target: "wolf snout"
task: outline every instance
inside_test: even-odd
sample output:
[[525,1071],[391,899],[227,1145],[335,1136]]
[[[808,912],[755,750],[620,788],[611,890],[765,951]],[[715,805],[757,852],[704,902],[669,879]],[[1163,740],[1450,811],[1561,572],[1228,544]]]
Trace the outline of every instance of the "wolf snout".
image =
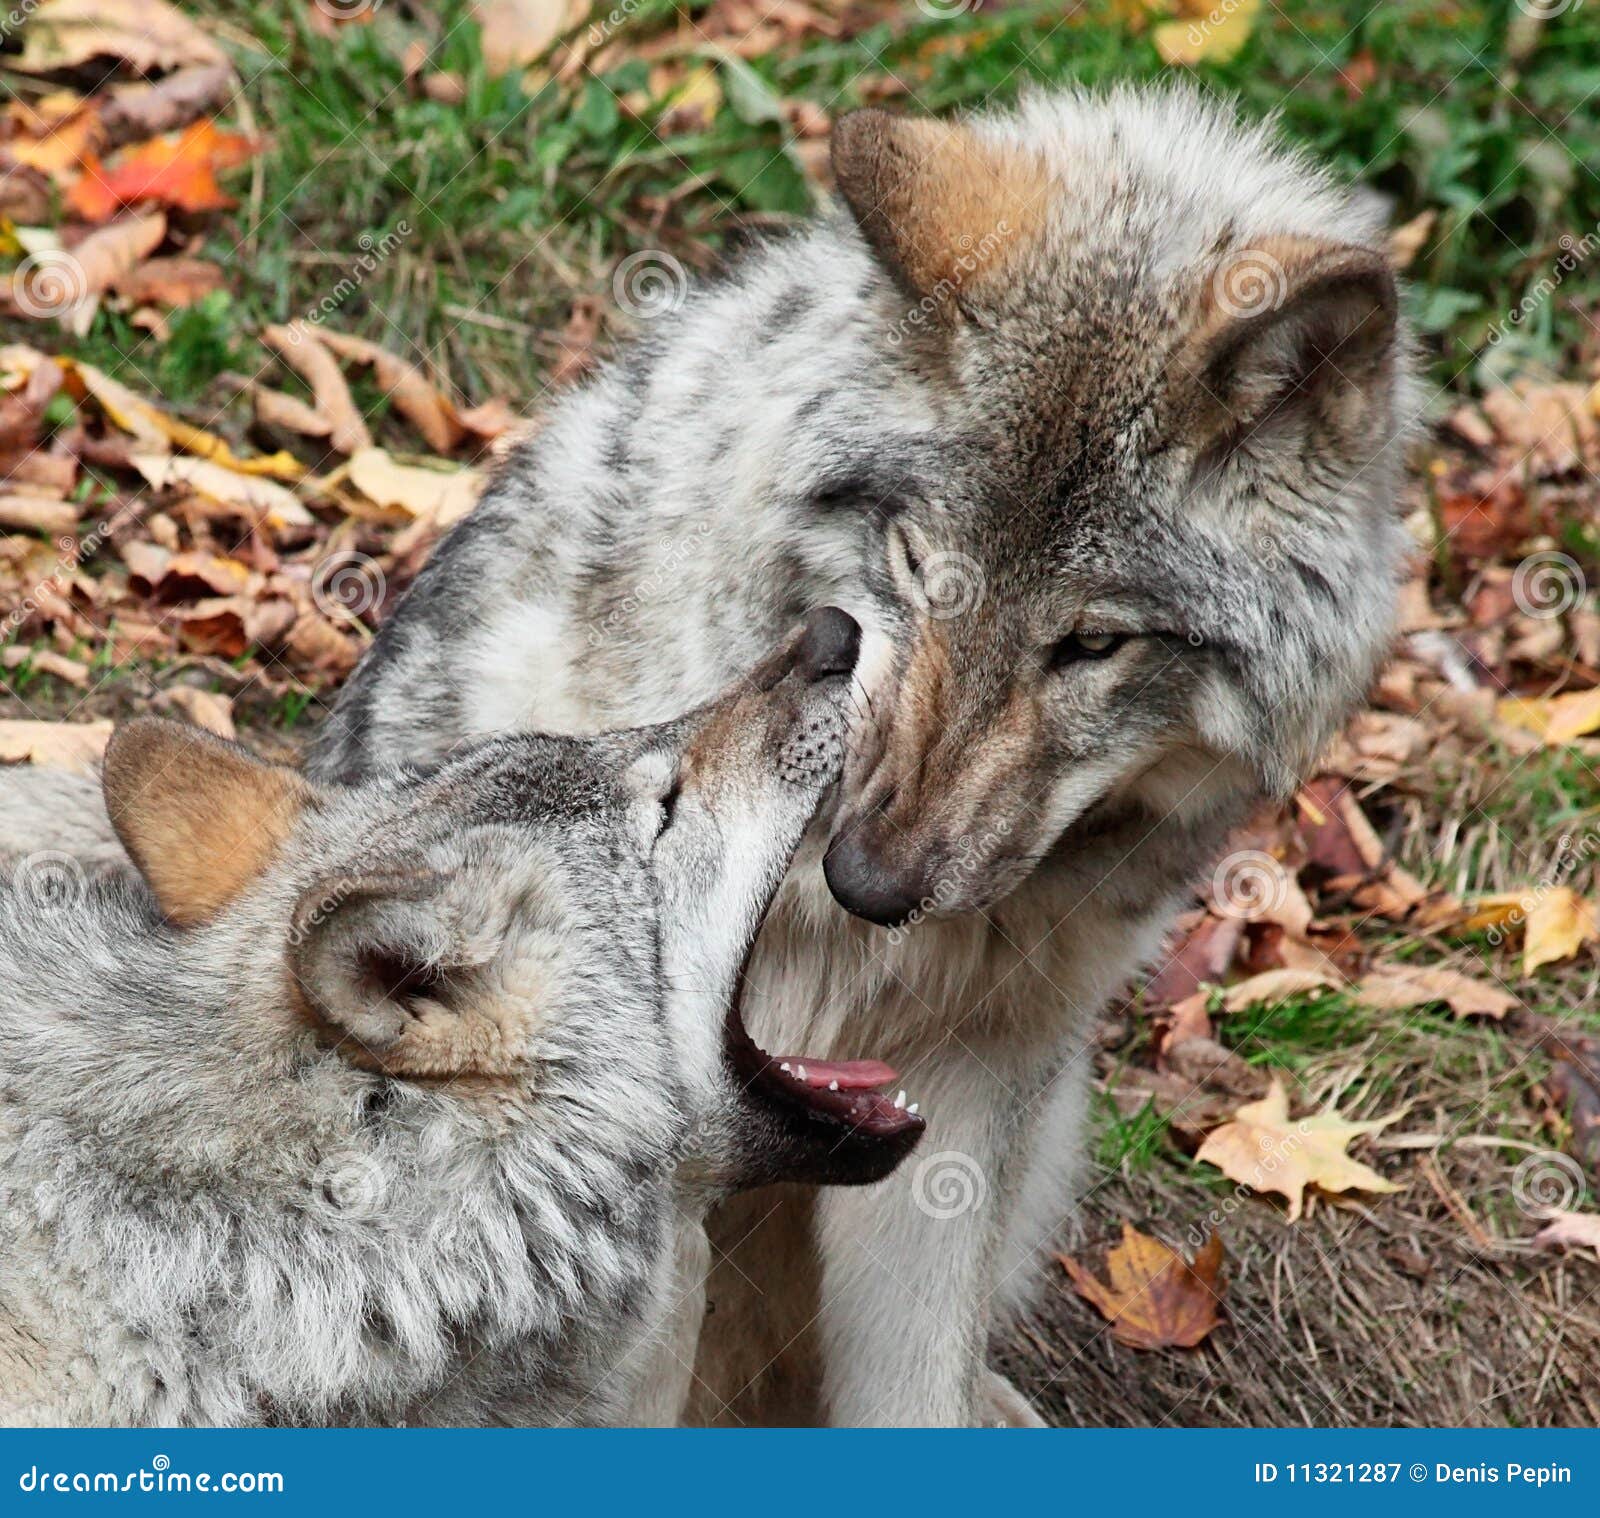
[[861,628],[854,618],[838,607],[826,606],[811,612],[795,648],[795,672],[810,683],[818,683],[832,676],[847,676],[854,672],[860,648]]
[[865,822],[838,834],[828,848],[824,861],[824,875],[831,893],[841,906],[854,915],[884,927],[898,927],[910,919],[928,893],[922,871],[895,867],[887,858]]

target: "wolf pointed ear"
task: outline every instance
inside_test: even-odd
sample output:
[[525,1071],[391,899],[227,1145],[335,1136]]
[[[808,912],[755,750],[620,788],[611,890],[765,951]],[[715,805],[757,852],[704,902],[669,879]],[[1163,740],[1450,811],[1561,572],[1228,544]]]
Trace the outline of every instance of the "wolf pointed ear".
[[1183,408],[1191,414],[1194,431],[1213,448],[1275,423],[1317,420],[1347,433],[1364,425],[1375,392],[1393,371],[1398,327],[1396,280],[1383,251],[1364,247],[1279,236],[1230,255],[1214,273],[1202,297],[1200,317],[1194,338],[1178,355]]
[[163,914],[178,926],[191,926],[210,919],[261,874],[315,793],[295,770],[265,763],[238,746],[197,728],[166,719],[143,717],[117,728],[108,744],[103,763],[103,793],[109,817],[122,844],[151,887]]
[[959,308],[959,298],[996,271],[1008,251],[1042,222],[1051,187],[1043,163],[1034,155],[983,141],[967,127],[929,118],[901,117],[872,107],[848,113],[834,125],[830,155],[837,185],[868,242],[913,295],[933,298],[945,317]]

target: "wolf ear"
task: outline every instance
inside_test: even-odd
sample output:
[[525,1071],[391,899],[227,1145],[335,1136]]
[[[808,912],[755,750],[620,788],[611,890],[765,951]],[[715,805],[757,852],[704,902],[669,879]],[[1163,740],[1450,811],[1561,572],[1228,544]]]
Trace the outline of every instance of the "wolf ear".
[[497,1027],[473,1015],[458,982],[457,934],[442,905],[445,877],[421,867],[328,878],[303,893],[291,918],[286,963],[293,984],[314,1018],[338,1036],[340,1052],[355,1062],[399,1076],[441,1077],[471,1073],[502,1073],[507,1066]]
[[121,842],[153,890],[162,912],[176,925],[191,926],[210,919],[260,875],[312,797],[311,787],[294,770],[264,763],[241,748],[200,729],[165,719],[144,717],[117,728],[107,747],[103,764],[103,793],[109,816]]
[[1193,340],[1179,356],[1185,407],[1193,415],[1194,429],[1209,446],[1222,446],[1261,427],[1311,418],[1348,433],[1365,422],[1374,387],[1392,370],[1398,326],[1396,281],[1383,252],[1363,247],[1280,236],[1233,255],[1217,268],[1202,298],[1200,320]]
[[879,109],[862,109],[843,116],[834,127],[830,154],[837,185],[868,242],[913,295],[932,298],[947,318],[956,310],[959,295],[994,272],[1009,249],[1041,223],[1051,186],[1042,162],[1034,156],[983,141],[966,127],[928,118],[898,117]]

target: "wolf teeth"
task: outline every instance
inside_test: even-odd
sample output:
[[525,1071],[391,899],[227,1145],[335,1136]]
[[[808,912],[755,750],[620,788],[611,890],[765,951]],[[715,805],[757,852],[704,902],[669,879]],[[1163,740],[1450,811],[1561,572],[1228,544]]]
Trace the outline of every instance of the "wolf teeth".
[[917,1115],[919,1108],[919,1103],[912,1102],[906,1109],[908,1115]]
[[839,1089],[839,1083],[836,1079],[829,1082],[828,1089],[833,1092],[837,1092]]
[[806,1070],[804,1064],[799,1064],[796,1068],[795,1073],[800,1080],[806,1080]]
[[893,1105],[896,1110],[904,1109],[906,1102],[906,1091],[902,1088],[898,1093],[894,1100]]

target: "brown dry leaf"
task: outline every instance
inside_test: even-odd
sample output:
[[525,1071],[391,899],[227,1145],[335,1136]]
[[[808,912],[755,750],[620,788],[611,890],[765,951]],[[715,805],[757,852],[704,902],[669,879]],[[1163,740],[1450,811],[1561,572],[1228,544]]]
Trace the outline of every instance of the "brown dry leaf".
[[581,24],[590,9],[589,0],[473,0],[471,10],[481,29],[481,45],[486,71],[493,77],[524,67],[538,60],[562,34]]
[[1315,991],[1338,989],[1341,982],[1325,970],[1317,968],[1286,967],[1262,972],[1228,987],[1222,998],[1222,1009],[1227,1012],[1237,1012],[1256,1004],[1270,1005]]
[[1556,1247],[1592,1248],[1600,1258],[1600,1214],[1585,1214],[1556,1209],[1549,1214],[1550,1221],[1533,1239],[1534,1244],[1547,1248]]
[[1065,1254],[1057,1256],[1077,1292],[1106,1316],[1115,1340],[1138,1350],[1198,1346],[1218,1325],[1222,1286],[1218,1276],[1225,1256],[1220,1236],[1214,1232],[1192,1262],[1163,1243],[1140,1232],[1124,1221],[1122,1242],[1107,1253],[1105,1282]]
[[75,533],[79,520],[79,507],[71,502],[29,495],[0,494],[0,527],[41,532],[54,535]]
[[1523,973],[1530,976],[1542,965],[1573,958],[1586,942],[1600,940],[1600,933],[1595,904],[1565,885],[1538,892],[1528,912],[1524,937]]
[[1390,264],[1395,270],[1403,270],[1411,265],[1426,243],[1437,220],[1437,211],[1428,209],[1390,232],[1387,248],[1387,257]]
[[137,82],[117,88],[100,108],[100,117],[107,139],[114,144],[137,141],[174,131],[203,116],[209,115],[226,105],[233,91],[234,73],[225,63],[182,68],[154,83]]
[[520,419],[505,396],[492,398],[474,407],[459,409],[456,414],[458,421],[473,435],[485,441],[492,441],[516,426]]
[[112,287],[116,293],[138,304],[152,303],[168,307],[183,307],[224,286],[226,276],[220,265],[207,260],[183,256],[148,259],[113,281]]
[[1535,475],[1548,476],[1564,474],[1581,468],[1585,458],[1600,452],[1600,426],[1588,407],[1586,386],[1574,383],[1540,385],[1520,380],[1513,387],[1490,391],[1480,404],[1502,442],[1526,458]]
[[1600,686],[1589,690],[1567,693],[1549,698],[1506,697],[1497,703],[1496,714],[1500,721],[1531,731],[1538,735],[1546,746],[1558,746],[1600,729]]
[[298,320],[286,325],[270,325],[264,329],[263,338],[311,387],[317,408],[330,421],[332,445],[341,452],[351,454],[372,446],[371,434],[353,400],[348,386],[332,352],[308,324]]
[[1275,1192],[1288,1199],[1288,1222],[1301,1217],[1305,1190],[1313,1185],[1324,1191],[1340,1193],[1354,1189],[1389,1194],[1402,1189],[1346,1154],[1346,1146],[1355,1138],[1380,1131],[1399,1115],[1363,1122],[1349,1122],[1332,1111],[1296,1120],[1289,1119],[1287,1091],[1276,1080],[1267,1097],[1238,1109],[1232,1120],[1209,1134],[1195,1158],[1214,1165],[1234,1181],[1249,1185],[1258,1192]]
[[140,453],[130,456],[130,464],[157,490],[181,483],[223,506],[233,507],[276,530],[292,526],[301,527],[313,525],[311,514],[294,493],[281,484],[261,476],[241,473],[211,460],[181,455]]
[[1435,1002],[1445,1003],[1459,1016],[1477,1015],[1502,1018],[1518,1004],[1515,997],[1486,982],[1443,967],[1403,966],[1382,966],[1364,975],[1354,988],[1355,998],[1362,1004],[1382,1010],[1404,1011]]
[[101,139],[103,132],[97,112],[91,104],[79,101],[63,114],[46,116],[41,111],[26,112],[22,132],[7,139],[0,146],[0,152],[10,161],[36,170],[57,180],[70,182],[80,162]]
[[0,762],[25,762],[91,773],[102,755],[114,725],[109,721],[94,721],[83,723],[62,723],[28,720],[0,720]]
[[81,688],[87,688],[89,676],[89,666],[50,649],[33,649],[13,644],[0,650],[0,665],[8,669],[16,668],[25,663],[35,672],[51,676]]
[[371,366],[378,382],[393,401],[396,408],[414,424],[430,448],[439,453],[448,453],[462,441],[466,432],[451,403],[438,391],[417,366],[371,341],[323,328],[317,333],[322,342],[337,355],[349,361]]
[[22,72],[45,73],[74,68],[97,59],[114,57],[139,75],[161,74],[185,65],[227,65],[226,55],[194,22],[166,0],[39,0],[24,30],[21,56],[7,60],[9,67]]
[[1199,912],[1195,919],[1169,947],[1159,968],[1145,985],[1144,1006],[1150,1010],[1174,1007],[1195,995],[1203,984],[1220,984],[1225,979],[1245,931],[1244,920],[1234,917],[1222,918]]
[[203,690],[188,686],[176,686],[164,691],[156,704],[176,711],[195,724],[229,740],[236,738],[237,734],[233,714],[233,699],[221,693]]
[[480,472],[472,469],[434,469],[397,462],[383,448],[365,448],[351,457],[342,473],[376,507],[400,509],[410,516],[443,528],[465,515],[475,501],[483,483]]
[[[92,233],[70,249],[38,254],[39,261],[28,274],[13,273],[7,293],[10,302],[26,315],[29,307],[46,312],[76,336],[83,337],[92,323],[102,293],[155,248],[165,238],[167,223],[163,212],[126,217]],[[32,280],[33,294],[22,304]]]
[[332,423],[316,409],[293,395],[262,385],[253,385],[252,392],[255,415],[258,422],[267,427],[276,427],[307,437],[328,437],[332,430]]

